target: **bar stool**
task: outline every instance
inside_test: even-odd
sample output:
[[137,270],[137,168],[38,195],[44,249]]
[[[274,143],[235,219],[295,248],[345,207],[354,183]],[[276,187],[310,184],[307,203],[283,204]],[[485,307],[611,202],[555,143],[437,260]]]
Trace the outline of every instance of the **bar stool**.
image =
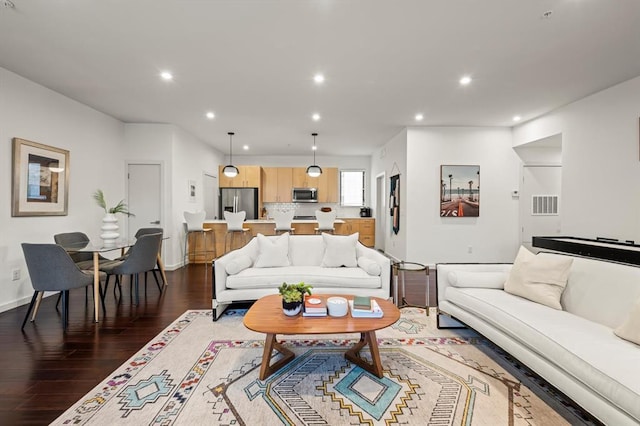
[[292,235],[296,229],[291,227],[291,222],[293,219],[295,212],[294,210],[285,211],[277,210],[273,212],[273,217],[275,221],[275,234],[278,235],[285,232],[290,232]]
[[[233,249],[233,244],[235,240],[235,236],[239,234],[242,240],[242,246],[246,245],[247,241],[247,233],[251,230],[248,228],[244,228],[243,225],[246,215],[246,211],[241,211],[236,213],[224,211],[224,216],[227,227],[227,232],[225,236],[225,254]],[[227,248],[227,241],[229,241],[229,248]]]
[[[215,248],[216,244],[215,239],[215,233],[209,228],[203,228],[203,223],[206,216],[206,212],[202,211],[194,213],[185,211],[184,213],[185,223],[185,240],[184,245],[185,261],[185,265],[188,264],[193,255],[194,261],[197,254],[213,254],[212,258],[216,258]],[[189,245],[189,251],[187,251],[187,247],[189,236],[194,233],[201,234],[204,250],[197,250],[197,242],[195,236],[193,240],[193,251],[191,245]],[[210,231],[213,236],[213,249],[208,249],[208,243],[209,239],[207,236]],[[205,263],[210,260],[206,258]]]
[[318,210],[314,212],[318,223],[318,227],[314,228],[317,235],[324,232],[333,234],[335,230],[334,226],[334,222],[338,214],[334,211],[325,212]]

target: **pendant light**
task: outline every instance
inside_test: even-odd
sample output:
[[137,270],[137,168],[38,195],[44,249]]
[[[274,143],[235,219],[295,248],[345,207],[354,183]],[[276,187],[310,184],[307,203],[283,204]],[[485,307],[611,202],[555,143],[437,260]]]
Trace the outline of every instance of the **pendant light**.
[[232,164],[233,163],[232,158],[232,137],[234,134],[234,132],[228,132],[228,134],[230,138],[230,164],[226,165],[223,169],[223,174],[228,177],[232,178],[238,175],[239,171],[237,167]]
[[313,165],[309,166],[306,170],[307,175],[311,177],[317,177],[321,175],[322,174],[322,170],[316,163],[315,155],[316,149],[316,139],[317,133],[312,133],[313,139],[314,137],[313,150]]

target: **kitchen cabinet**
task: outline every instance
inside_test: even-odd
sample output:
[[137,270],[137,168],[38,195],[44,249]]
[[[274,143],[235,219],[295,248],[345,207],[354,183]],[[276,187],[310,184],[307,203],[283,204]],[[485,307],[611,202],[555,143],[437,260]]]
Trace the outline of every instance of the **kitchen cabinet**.
[[322,175],[318,179],[318,202],[323,203],[338,203],[338,168],[324,168]]
[[219,168],[219,188],[232,187],[248,187],[259,188],[261,181],[261,166],[236,166],[239,171],[238,175],[232,178],[227,177],[223,173],[224,166],[220,165]]
[[318,177],[309,177],[306,173],[306,168],[298,167],[292,168],[293,180],[293,187],[298,188],[314,188],[318,189],[318,202],[323,203],[338,203],[338,168],[333,168],[329,167],[323,168],[323,173]]
[[280,167],[262,167],[262,202],[273,202],[288,203],[292,201],[292,197],[293,177],[292,168]]
[[359,231],[359,241],[364,245],[368,247],[375,247],[375,218],[342,218],[345,222],[341,234],[344,235],[348,235]]

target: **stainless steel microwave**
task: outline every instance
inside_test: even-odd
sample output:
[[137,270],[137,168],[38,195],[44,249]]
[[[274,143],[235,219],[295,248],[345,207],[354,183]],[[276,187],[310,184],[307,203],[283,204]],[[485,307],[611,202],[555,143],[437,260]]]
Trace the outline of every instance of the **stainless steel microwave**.
[[295,203],[318,203],[317,192],[317,188],[292,188],[292,201]]

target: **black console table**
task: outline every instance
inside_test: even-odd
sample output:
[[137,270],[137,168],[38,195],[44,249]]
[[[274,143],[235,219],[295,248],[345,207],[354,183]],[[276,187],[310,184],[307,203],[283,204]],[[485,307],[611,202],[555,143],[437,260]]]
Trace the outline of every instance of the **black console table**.
[[555,251],[576,254],[582,256],[636,265],[640,265],[640,246],[629,242],[624,242],[608,239],[590,239],[574,237],[559,236],[555,237],[545,236],[534,236],[532,240],[532,246]]

